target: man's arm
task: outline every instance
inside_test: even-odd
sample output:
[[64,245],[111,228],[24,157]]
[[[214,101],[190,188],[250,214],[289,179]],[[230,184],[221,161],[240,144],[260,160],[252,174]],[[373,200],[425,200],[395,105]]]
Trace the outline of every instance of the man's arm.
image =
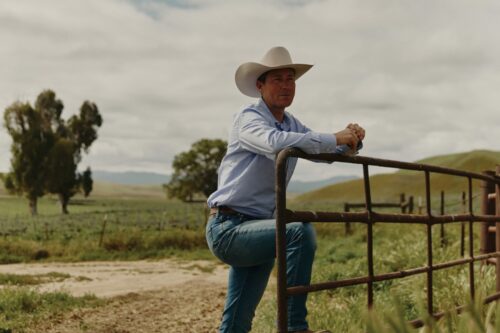
[[304,133],[280,131],[275,126],[270,126],[268,121],[264,119],[257,112],[247,111],[242,114],[239,123],[239,140],[244,148],[255,153],[264,155],[272,159],[274,159],[276,153],[285,148],[290,147],[295,147],[300,149],[307,153],[312,154],[334,152],[337,145],[337,141],[335,135],[326,133],[321,133],[310,131]]

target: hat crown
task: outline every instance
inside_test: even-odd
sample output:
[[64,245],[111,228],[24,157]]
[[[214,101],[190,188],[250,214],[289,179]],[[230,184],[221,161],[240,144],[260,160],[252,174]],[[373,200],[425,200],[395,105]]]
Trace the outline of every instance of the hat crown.
[[287,49],[283,47],[273,47],[265,54],[261,61],[261,64],[270,67],[275,67],[293,63],[290,55]]

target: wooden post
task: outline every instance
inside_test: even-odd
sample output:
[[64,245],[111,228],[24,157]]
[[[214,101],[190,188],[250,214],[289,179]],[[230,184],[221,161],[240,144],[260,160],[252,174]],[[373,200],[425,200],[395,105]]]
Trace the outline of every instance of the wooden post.
[[102,228],[99,241],[99,247],[101,247],[103,243],[104,233],[105,235],[105,230],[107,222],[107,214],[105,214],[103,221]]
[[418,198],[418,214],[421,215],[422,213],[422,198],[420,195]]
[[45,231],[45,240],[47,241],[49,240],[49,236],[48,223],[46,222],[44,223]]
[[[351,225],[349,222],[345,222],[345,235],[349,235],[352,234],[352,230]],[[345,203],[344,206],[344,212],[349,212],[350,210],[350,208],[349,203]]]
[[402,214],[405,214],[406,212],[406,206],[405,193],[401,193],[400,196],[400,200],[401,210]]
[[415,197],[411,196],[409,198],[408,208],[408,212],[409,214],[413,214],[414,210],[414,198]]

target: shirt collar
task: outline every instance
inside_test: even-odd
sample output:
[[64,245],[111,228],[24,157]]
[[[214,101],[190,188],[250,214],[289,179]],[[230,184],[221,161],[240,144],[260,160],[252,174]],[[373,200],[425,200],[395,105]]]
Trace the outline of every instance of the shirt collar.
[[[261,98],[259,98],[256,104],[257,108],[258,111],[262,112],[269,117],[273,122],[277,122],[277,120],[275,119],[273,114],[272,114],[264,100]],[[284,114],[283,123],[289,124],[290,121],[289,116],[287,111],[285,111]]]

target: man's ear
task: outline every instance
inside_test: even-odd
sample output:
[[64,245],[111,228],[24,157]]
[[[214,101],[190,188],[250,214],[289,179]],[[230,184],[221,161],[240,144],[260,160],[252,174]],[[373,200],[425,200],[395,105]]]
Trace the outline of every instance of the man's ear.
[[256,86],[259,91],[260,91],[260,90],[262,87],[263,83],[260,81],[256,81]]

